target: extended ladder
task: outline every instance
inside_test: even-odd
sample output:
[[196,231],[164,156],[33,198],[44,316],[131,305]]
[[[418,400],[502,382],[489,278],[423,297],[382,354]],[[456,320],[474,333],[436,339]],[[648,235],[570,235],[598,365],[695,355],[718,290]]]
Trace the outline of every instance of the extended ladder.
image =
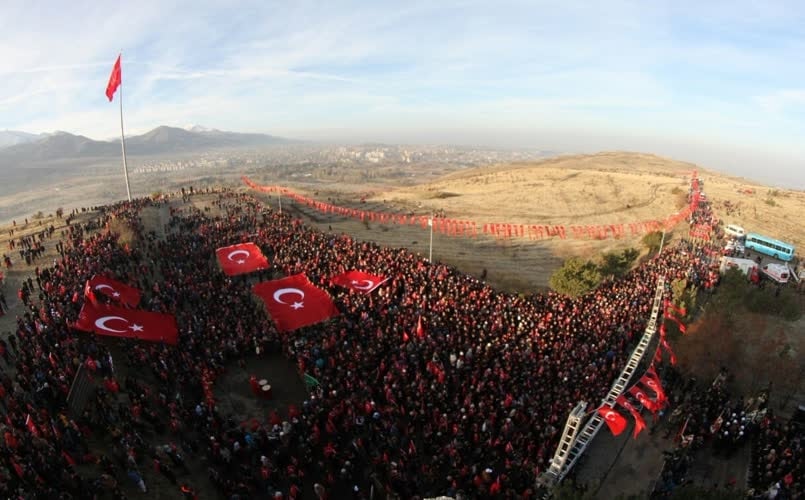
[[[596,411],[579,432],[579,426],[587,406],[586,402],[581,401],[570,413],[561,439],[550,465],[547,471],[541,475],[537,482],[541,486],[550,486],[561,481],[573,467],[592,440],[604,424],[603,420]],[[653,301],[651,315],[644,333],[621,373],[601,403],[614,406],[616,398],[624,391],[634,373],[641,362],[645,353],[652,341],[657,329],[657,322],[663,306],[663,297],[665,289],[665,278],[661,276],[658,280]]]

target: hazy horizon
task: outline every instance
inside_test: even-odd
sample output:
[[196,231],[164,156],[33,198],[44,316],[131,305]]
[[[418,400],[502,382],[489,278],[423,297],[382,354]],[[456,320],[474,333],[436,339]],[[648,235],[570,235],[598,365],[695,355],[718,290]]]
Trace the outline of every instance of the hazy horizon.
[[651,152],[779,185],[802,186],[801,164],[805,163],[805,54],[805,4],[789,1],[758,3],[753,1],[646,3],[618,0],[604,2],[482,2],[458,0],[437,3],[339,2],[247,2],[236,7],[210,2],[141,2],[137,4],[11,4],[0,21],[7,43],[2,46],[4,89],[0,93],[0,129],[34,132],[62,130],[102,140],[119,136],[118,98],[110,104],[103,93],[118,50],[123,49],[123,99],[127,134],[139,134],[158,125],[182,126],[197,124],[239,132],[260,132],[293,138],[333,142],[451,143],[584,152],[614,149]]

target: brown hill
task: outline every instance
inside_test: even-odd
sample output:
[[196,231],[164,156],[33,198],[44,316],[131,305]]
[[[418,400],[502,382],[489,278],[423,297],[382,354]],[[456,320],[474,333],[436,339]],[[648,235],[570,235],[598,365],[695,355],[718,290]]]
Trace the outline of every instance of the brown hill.
[[[740,223],[746,228],[801,245],[805,244],[805,225],[797,224],[805,214],[805,192],[771,190],[748,181],[701,169],[693,164],[646,154],[622,152],[608,152],[591,155],[564,156],[533,163],[498,165],[451,173],[431,183],[402,187],[387,184],[385,189],[359,203],[353,186],[332,185],[329,190],[307,191],[308,195],[337,204],[384,212],[424,214],[442,213],[449,218],[487,223],[591,225],[629,223],[664,218],[683,207],[691,172],[697,169],[708,194],[715,204],[717,213],[726,221]],[[515,290],[529,290],[546,287],[549,276],[568,256],[592,257],[603,252],[640,246],[639,237],[603,240],[577,239],[532,241],[522,238],[500,241],[485,237],[474,239],[434,234],[433,256],[476,275],[487,268],[491,284]],[[345,232],[386,245],[406,247],[428,255],[428,232],[417,227],[363,223],[327,214],[321,214],[306,207],[293,207],[321,228]],[[674,238],[686,233],[680,226]],[[753,195],[741,194],[746,189],[755,190]]]

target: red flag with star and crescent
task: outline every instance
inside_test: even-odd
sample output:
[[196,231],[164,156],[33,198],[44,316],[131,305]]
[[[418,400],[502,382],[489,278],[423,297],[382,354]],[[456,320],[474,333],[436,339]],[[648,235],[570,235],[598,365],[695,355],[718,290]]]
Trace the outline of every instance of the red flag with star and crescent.
[[139,303],[141,299],[141,293],[139,289],[126,285],[125,284],[107,277],[96,275],[87,281],[84,294],[86,298],[97,305],[96,293],[100,293],[114,301],[122,303],[131,307],[136,307]]
[[598,412],[601,417],[606,423],[614,436],[617,436],[623,432],[627,425],[626,419],[612,408],[608,406],[603,406],[598,408]]
[[656,413],[660,408],[659,403],[650,399],[645,392],[645,391],[636,385],[634,385],[628,390],[629,394],[635,397],[644,407],[653,413]]
[[232,276],[249,273],[254,271],[268,269],[268,261],[258,246],[254,243],[248,242],[220,248],[216,250],[216,255],[220,265],[225,274]]
[[353,270],[342,273],[330,279],[333,284],[348,288],[356,292],[364,294],[369,294],[389,279],[384,277],[370,274],[362,271]]
[[253,286],[253,292],[263,300],[279,331],[283,332],[290,331],[326,320],[339,314],[328,293],[318,288],[310,282],[304,273],[300,273],[282,279],[258,283]]
[[170,345],[176,345],[178,338],[178,329],[173,315],[130,309],[109,305],[94,306],[88,302],[83,305],[78,321],[71,326],[76,329],[93,332],[99,335],[111,336],[157,342],[164,342]]
[[656,394],[657,403],[661,406],[663,406],[667,400],[666,395],[656,374],[653,370],[649,370],[641,378],[639,382],[650,389]]
[[646,426],[645,422],[640,413],[621,393],[616,399],[616,403],[628,410],[631,414],[635,422],[635,427],[633,433],[633,438],[637,439],[636,438],[639,434]]
[[111,73],[109,79],[106,90],[106,95],[109,101],[112,102],[114,94],[122,82],[121,55],[119,55],[114,65]]

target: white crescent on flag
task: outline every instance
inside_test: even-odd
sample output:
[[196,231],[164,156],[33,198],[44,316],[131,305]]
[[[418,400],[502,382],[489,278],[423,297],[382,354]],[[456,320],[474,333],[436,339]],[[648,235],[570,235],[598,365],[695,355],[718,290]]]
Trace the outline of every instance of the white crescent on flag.
[[110,332],[115,333],[126,333],[126,329],[122,330],[118,330],[107,326],[106,323],[113,320],[124,321],[128,325],[129,321],[123,317],[117,316],[105,316],[100,318],[95,321],[95,326],[100,329]]
[[95,290],[110,289],[113,295],[113,296],[117,297],[121,294],[119,292],[111,286],[106,284],[100,284],[95,286]]
[[[352,282],[353,288],[360,290],[371,290],[375,285],[375,283],[371,280],[365,279],[367,280],[353,280]],[[358,285],[361,281],[365,283],[367,284],[365,285]]]
[[605,419],[611,422],[615,422],[617,420],[615,414],[616,413],[612,410],[607,410],[604,415]]
[[229,261],[233,261],[238,263],[241,264],[245,263],[245,260],[241,259],[239,259],[236,261],[233,260],[233,256],[238,255],[245,255],[246,258],[250,257],[250,252],[246,250],[240,249],[233,251],[229,253],[227,257]]
[[[289,303],[283,301],[282,298],[285,295],[290,294],[294,294],[299,296],[301,301],[305,299],[305,293],[301,290],[297,288],[282,288],[277,290],[273,294],[273,298],[276,302],[281,304],[288,305]],[[293,306],[297,304],[303,304],[300,302],[295,302]]]

